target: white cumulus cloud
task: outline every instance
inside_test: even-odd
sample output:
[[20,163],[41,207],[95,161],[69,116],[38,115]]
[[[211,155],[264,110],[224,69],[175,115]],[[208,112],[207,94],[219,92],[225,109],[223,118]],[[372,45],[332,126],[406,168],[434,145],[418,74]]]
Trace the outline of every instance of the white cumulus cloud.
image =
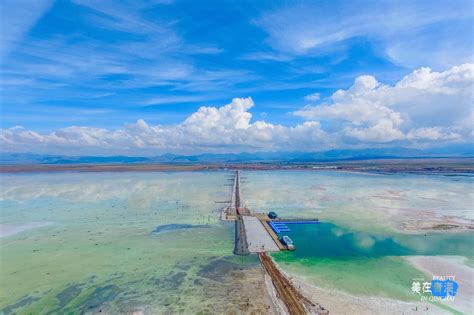
[[220,107],[203,106],[180,123],[172,125],[151,125],[142,119],[118,129],[110,129],[81,126],[73,126],[42,134],[19,126],[0,130],[1,151],[78,154],[112,154],[121,153],[133,155],[169,152],[186,153],[259,151],[266,150],[293,150],[316,151],[339,148],[418,144],[436,145],[457,142],[469,143],[472,139],[473,129],[473,108],[474,64],[465,64],[440,72],[434,72],[428,68],[417,69],[393,85],[385,85],[370,75],[358,76],[350,88],[334,92],[326,103],[303,108],[293,113],[303,118],[303,122],[290,126],[276,124],[263,120],[254,120],[251,111],[255,104],[251,98],[234,98],[231,103]]
[[414,71],[392,86],[381,84],[372,76],[365,75],[356,78],[353,86],[346,90],[338,90],[332,95],[329,103],[316,106],[307,106],[294,113],[299,116],[309,120],[324,121],[336,126],[340,126],[340,131],[347,136],[361,141],[386,142],[405,139],[410,140],[418,139],[441,140],[459,140],[468,135],[472,132],[474,73],[474,64],[465,64],[460,66],[456,66],[443,72],[434,72],[428,68],[423,68]]
[[10,151],[71,152],[78,153],[91,151],[96,152],[126,152],[131,153],[146,150],[157,152],[222,152],[252,150],[307,149],[309,145],[317,143],[324,145],[326,137],[318,122],[310,121],[291,127],[274,124],[259,120],[252,123],[252,115],[249,111],[254,105],[252,98],[234,98],[231,103],[220,107],[202,107],[179,124],[166,126],[162,125],[151,126],[141,119],[135,123],[126,125],[121,129],[115,130],[87,127],[68,127],[46,134],[42,134],[19,127],[3,129],[0,134],[0,141],[3,150]]

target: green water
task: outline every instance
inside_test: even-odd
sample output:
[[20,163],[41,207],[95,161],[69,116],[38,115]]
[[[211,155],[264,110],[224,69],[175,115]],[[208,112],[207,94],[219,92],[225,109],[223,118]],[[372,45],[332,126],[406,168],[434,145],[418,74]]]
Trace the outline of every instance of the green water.
[[323,223],[317,229],[313,226],[301,227],[289,226],[292,232],[287,234],[294,239],[297,250],[293,252],[283,252],[272,255],[289,274],[305,279],[308,283],[327,289],[335,289],[361,296],[377,296],[407,300],[414,300],[410,287],[413,279],[433,277],[419,271],[406,261],[403,255],[457,255],[468,258],[467,262],[472,268],[474,254],[473,233],[460,235],[451,233],[435,234],[408,234],[402,230],[407,223],[416,228],[432,220],[443,222],[444,218],[455,218],[465,222],[474,220],[474,183],[472,177],[454,177],[406,174],[391,174],[387,175],[324,171],[275,171],[271,172],[248,172],[244,174],[247,183],[243,187],[246,201],[252,208],[276,211],[280,216],[290,218],[319,218]]
[[196,172],[164,173],[66,173],[30,175],[2,175],[3,184],[0,204],[2,224],[21,224],[33,222],[46,222],[50,225],[29,230],[0,239],[0,309],[5,313],[16,312],[20,314],[97,312],[106,309],[109,313],[140,311],[151,313],[175,313],[218,312],[224,308],[235,309],[237,304],[220,292],[227,292],[232,285],[232,273],[244,263],[246,268],[256,268],[258,263],[256,257],[249,257],[243,262],[232,255],[233,243],[233,224],[224,224],[218,220],[219,205],[214,202],[229,199],[230,187],[225,186],[227,173]]
[[[66,173],[1,175],[0,210],[2,225],[29,227],[37,223],[45,225],[0,238],[0,313],[36,314],[41,313],[95,312],[102,309],[110,313],[140,311],[151,313],[201,313],[250,312],[243,301],[262,303],[263,288],[244,281],[241,269],[258,278],[258,261],[254,255],[243,258],[233,256],[233,225],[220,222],[218,218],[219,209],[222,205],[214,202],[229,200],[228,172],[128,172],[124,173]],[[446,216],[472,220],[473,184],[471,178],[450,178],[438,176],[399,175],[389,176],[330,172],[245,171],[243,183],[244,201],[252,208],[258,210],[274,210],[284,217],[319,218],[325,223],[315,226],[290,227],[297,251],[274,254],[275,259],[290,274],[304,277],[309,283],[361,295],[372,295],[409,300],[411,280],[423,275],[403,259],[403,255],[458,255],[473,258],[471,235],[451,234],[408,235],[399,231],[399,227],[407,221]]]
[[311,282],[320,286],[342,290],[356,295],[379,296],[404,300],[414,299],[410,289],[412,279],[427,277],[422,273],[415,269],[400,256],[419,255],[458,255],[463,256],[473,252],[474,244],[474,234],[434,234],[418,235],[370,233],[351,230],[329,223],[323,222],[319,224],[297,225],[287,225],[291,231],[280,234],[290,236],[296,245],[296,251],[276,253],[272,255],[286,270],[306,278]]
[[287,256],[296,259],[303,259],[322,258],[346,260],[361,258],[374,258],[386,256],[431,255],[464,255],[472,251],[474,247],[474,235],[470,233],[458,233],[454,234],[438,233],[418,234],[414,235],[404,234],[379,234],[350,230],[325,221],[318,224],[288,224],[290,231],[279,234],[291,236],[298,250],[290,252]]

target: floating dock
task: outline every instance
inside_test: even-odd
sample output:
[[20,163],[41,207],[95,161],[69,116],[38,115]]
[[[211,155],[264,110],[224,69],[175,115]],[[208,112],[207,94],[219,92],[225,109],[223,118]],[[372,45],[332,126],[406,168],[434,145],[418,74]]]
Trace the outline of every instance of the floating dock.
[[290,221],[274,220],[270,220],[272,221],[268,221],[270,225],[274,232],[278,234],[291,231],[289,227],[286,225],[297,224],[320,224],[319,220],[308,220]]
[[283,232],[289,232],[290,230],[284,223],[271,221],[270,220],[269,224],[272,228],[275,233],[279,234]]

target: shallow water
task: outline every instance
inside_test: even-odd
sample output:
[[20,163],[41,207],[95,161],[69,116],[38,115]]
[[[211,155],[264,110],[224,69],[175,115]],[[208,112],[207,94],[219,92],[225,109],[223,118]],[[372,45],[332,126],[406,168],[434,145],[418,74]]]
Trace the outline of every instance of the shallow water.
[[243,189],[245,201],[251,208],[275,211],[283,217],[316,218],[335,223],[342,226],[369,232],[376,230],[382,232],[398,230],[402,223],[433,218],[442,218],[448,216],[472,220],[474,219],[473,205],[474,201],[474,177],[455,177],[428,175],[398,174],[384,175],[380,174],[327,171],[291,171],[281,170],[265,172],[244,172],[245,182]]
[[373,258],[387,256],[428,255],[464,255],[473,249],[473,234],[469,233],[437,233],[417,234],[413,235],[397,233],[386,234],[362,232],[340,227],[331,223],[324,222],[317,224],[288,224],[290,231],[278,234],[280,236],[289,235],[298,249],[287,254],[295,259],[318,258],[345,259],[352,259],[362,257]]
[[[1,239],[0,280],[4,289],[0,290],[0,309],[5,312],[42,313],[49,311],[55,313],[108,311],[114,314],[118,311],[143,311],[147,313],[217,311],[223,308],[240,310],[240,304],[218,293],[232,290],[241,267],[253,272],[258,265],[255,257],[238,258],[233,256],[233,224],[220,223],[217,216],[220,205],[214,202],[229,199],[230,187],[225,186],[227,173],[199,172],[163,173],[64,173],[29,175],[2,175],[3,184],[1,195],[2,223],[19,225],[30,222],[50,222],[47,226],[29,229]],[[262,294],[254,294],[254,300],[264,305]],[[221,270],[217,276],[213,270]]]
[[[218,210],[222,205],[214,202],[229,200],[228,172],[128,172],[124,173],[65,173],[1,175],[2,187],[0,194],[1,223],[15,227],[19,233],[0,238],[0,281],[4,289],[0,290],[0,308],[3,312],[34,313],[49,311],[54,313],[110,311],[143,311],[147,313],[249,312],[268,302],[255,256],[233,257],[233,224],[218,222]],[[448,215],[472,220],[473,184],[471,178],[411,175],[374,175],[331,172],[251,171],[242,173],[243,197],[249,206],[260,211],[273,210],[286,217],[319,218],[323,221],[318,232],[309,227],[294,228],[291,232],[298,250],[292,253],[278,253],[274,257],[285,270],[296,275],[303,275],[318,285],[358,294],[377,295],[406,299],[411,279],[421,274],[403,260],[400,255],[421,253],[470,255],[464,252],[469,245],[462,235],[454,236],[447,235],[410,236],[396,231],[408,213],[439,216]],[[319,243],[310,242],[318,235]]]
[[385,175],[328,171],[275,171],[271,172],[245,172],[244,201],[252,208],[276,211],[283,218],[319,218],[322,223],[315,225],[288,225],[292,232],[286,233],[295,241],[296,251],[271,254],[289,274],[303,278],[311,284],[324,288],[341,290],[356,295],[379,296],[404,300],[414,299],[410,287],[413,279],[430,277],[417,270],[402,257],[406,255],[459,255],[472,259],[474,255],[474,233],[455,234],[449,233],[427,234],[423,233],[409,234],[399,228],[406,222],[423,222],[434,219],[455,218],[465,222],[473,219],[474,183],[472,177],[448,177],[444,176],[395,174]]
[[470,233],[455,234],[439,233],[417,234],[413,235],[396,233],[385,234],[364,232],[346,229],[334,224],[324,222],[319,224],[297,225],[288,225],[291,231],[279,234],[290,236],[296,247],[295,251],[272,254],[278,263],[291,273],[304,277],[309,282],[320,287],[335,288],[357,295],[380,296],[405,300],[413,298],[410,289],[412,279],[419,278],[426,278],[423,274],[415,269],[403,259],[403,256],[418,255],[436,256],[441,255],[452,255],[465,256],[472,252],[474,247],[474,234]]

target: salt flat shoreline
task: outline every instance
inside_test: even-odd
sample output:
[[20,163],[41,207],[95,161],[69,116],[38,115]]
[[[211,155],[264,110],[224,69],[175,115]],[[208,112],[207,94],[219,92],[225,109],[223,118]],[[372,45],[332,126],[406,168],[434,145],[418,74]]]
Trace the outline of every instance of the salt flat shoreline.
[[298,274],[290,273],[284,270],[276,263],[277,268],[287,277],[300,292],[314,303],[317,303],[326,309],[332,314],[365,314],[369,315],[374,314],[391,314],[395,315],[406,314],[418,314],[421,312],[431,314],[445,314],[450,313],[445,310],[431,303],[411,301],[410,302],[393,299],[374,296],[357,296],[334,288],[330,289],[320,287],[314,284],[314,281],[307,279],[303,276]]
[[0,224],[0,238],[11,236],[18,234],[22,232],[50,225],[53,222],[29,222],[31,223],[15,224]]
[[403,173],[429,175],[464,176],[474,176],[474,159],[388,159],[384,160],[342,161],[313,162],[303,163],[269,162],[242,162],[188,163],[177,163],[107,164],[0,164],[0,173],[24,173],[47,172],[147,172],[172,171],[201,171],[208,170],[212,171],[231,170],[295,170],[318,171],[337,171],[352,172],[370,174],[390,174]]
[[316,301],[324,307],[329,310],[331,314],[391,314],[395,315],[406,314],[447,314],[448,312],[430,303],[414,302],[407,302],[381,297],[357,296],[341,291],[333,289],[331,290],[315,286],[308,281],[301,277],[293,276],[292,281],[310,300]]
[[[474,268],[469,267],[465,263],[466,258],[458,256],[410,256],[405,258],[416,268],[426,273],[429,277],[436,276],[454,276],[456,282],[460,285],[454,301],[449,301],[443,302],[448,306],[458,311],[468,314],[473,312],[474,308],[474,301],[472,298],[474,295]],[[426,280],[429,281],[433,279],[431,278]]]
[[[371,296],[357,296],[335,289],[328,289],[313,285],[311,281],[299,275],[290,274],[290,277],[294,285],[306,296],[313,301],[317,302],[334,314],[427,314],[449,314],[452,313],[442,308],[437,304],[418,301],[404,301],[387,298]],[[434,275],[455,275],[460,287],[454,301],[439,302],[450,308],[465,314],[470,314],[474,308],[474,302],[472,299],[474,292],[474,269],[467,266],[462,263],[463,257],[451,256],[411,256],[406,258],[414,267],[426,273],[430,278]]]

